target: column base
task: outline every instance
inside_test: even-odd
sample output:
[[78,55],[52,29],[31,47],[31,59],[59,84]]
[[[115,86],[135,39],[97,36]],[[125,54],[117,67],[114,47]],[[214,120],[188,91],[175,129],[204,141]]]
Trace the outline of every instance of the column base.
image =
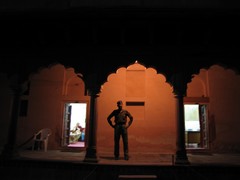
[[190,163],[188,160],[188,158],[185,150],[181,150],[183,151],[179,151],[176,153],[175,164],[178,165],[189,165]]
[[175,165],[190,165],[190,161],[189,163],[188,159],[184,159],[176,158],[175,161]]
[[84,158],[83,162],[94,163],[98,163],[99,160],[97,158],[85,157],[85,160]]
[[8,160],[11,159],[15,159],[20,157],[20,155],[17,149],[14,148],[9,146],[10,145],[5,145],[4,149],[3,150],[0,155],[0,159]]
[[84,159],[84,163],[85,162],[97,163],[98,161],[98,159],[96,155],[96,149],[94,148],[87,148],[86,150],[86,154]]

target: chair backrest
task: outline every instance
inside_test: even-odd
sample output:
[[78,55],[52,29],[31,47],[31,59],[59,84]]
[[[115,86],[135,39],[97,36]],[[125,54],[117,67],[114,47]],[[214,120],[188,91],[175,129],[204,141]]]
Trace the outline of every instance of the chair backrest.
[[51,129],[47,128],[44,128],[42,129],[35,134],[35,139],[43,140],[48,138],[51,134],[52,133]]

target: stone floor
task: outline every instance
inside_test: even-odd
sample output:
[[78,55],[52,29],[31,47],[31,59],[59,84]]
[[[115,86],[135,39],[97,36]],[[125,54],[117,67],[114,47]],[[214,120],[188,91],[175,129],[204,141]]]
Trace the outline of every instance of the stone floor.
[[[174,155],[168,154],[148,154],[134,153],[130,155],[130,159],[127,161],[122,158],[121,156],[119,160],[114,160],[113,154],[104,154],[98,154],[98,164],[112,164],[145,165],[149,164],[150,165],[174,165],[174,159],[175,159]],[[80,163],[84,163],[85,151],[79,152],[63,152],[59,150],[48,150],[47,152],[39,151],[24,150],[19,152],[20,156],[18,157],[21,159],[37,160],[58,161],[66,161]],[[240,154],[187,154],[190,165],[233,165],[240,166]]]
[[14,159],[0,161],[0,178],[6,180],[18,179],[31,180],[67,180],[100,180],[104,179],[119,180],[194,180],[205,180],[216,179],[220,180],[233,179],[240,179],[240,154],[219,154],[187,153],[189,164],[180,165],[174,164],[175,155],[167,154],[152,154],[130,153],[130,158],[127,162],[121,155],[119,160],[115,160],[111,153],[98,154],[98,162],[93,162],[85,161],[85,151],[74,151],[74,152],[55,150],[41,151],[21,150]]

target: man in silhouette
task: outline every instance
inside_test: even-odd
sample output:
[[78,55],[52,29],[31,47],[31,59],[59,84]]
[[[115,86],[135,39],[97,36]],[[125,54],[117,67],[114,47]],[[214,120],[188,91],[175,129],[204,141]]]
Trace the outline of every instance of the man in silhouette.
[[[117,102],[118,109],[113,110],[111,114],[107,117],[107,120],[110,125],[110,126],[114,128],[114,155],[116,160],[120,159],[119,158],[119,145],[120,137],[122,137],[123,143],[124,155],[124,159],[127,160],[129,159],[128,150],[128,134],[127,130],[130,125],[132,124],[133,120],[133,116],[126,110],[122,108],[123,104],[122,100],[118,101]],[[114,117],[114,124],[111,119]]]

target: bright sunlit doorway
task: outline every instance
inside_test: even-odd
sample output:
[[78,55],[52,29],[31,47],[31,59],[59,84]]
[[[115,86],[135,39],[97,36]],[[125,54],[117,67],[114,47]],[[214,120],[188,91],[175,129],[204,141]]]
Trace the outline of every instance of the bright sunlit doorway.
[[208,134],[207,105],[203,104],[185,104],[184,106],[185,126],[185,138],[186,148],[189,149],[207,149],[208,147]]
[[[65,103],[64,114],[64,124],[63,145],[64,147],[73,148],[78,148],[85,147],[85,134],[86,122],[87,104],[85,103]],[[77,124],[78,122],[81,127],[78,134],[73,134],[72,132]],[[74,141],[71,140],[74,139]]]

